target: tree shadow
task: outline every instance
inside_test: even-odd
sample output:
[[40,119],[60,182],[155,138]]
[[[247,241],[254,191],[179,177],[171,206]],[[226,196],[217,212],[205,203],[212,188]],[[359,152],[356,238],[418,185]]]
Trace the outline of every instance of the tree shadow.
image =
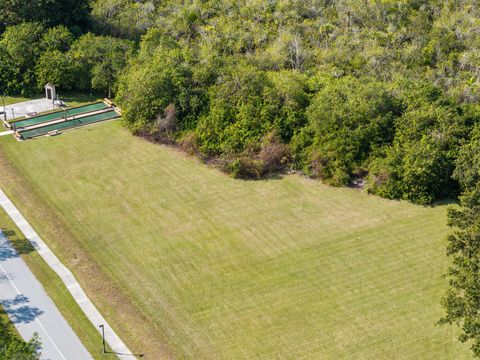
[[5,309],[6,313],[9,315],[10,319],[13,324],[18,324],[22,323],[27,324],[35,320],[39,316],[44,312],[36,307],[31,307],[26,305],[15,309]]
[[7,300],[1,300],[0,303],[4,309],[7,309],[20,304],[24,304],[29,302],[29,298],[23,295],[17,295],[15,298]]
[[282,180],[285,176],[287,174],[280,172],[271,172],[258,177],[241,177],[233,178],[234,180],[248,182],[262,182]]
[[29,299],[23,295],[18,295],[14,298],[0,301],[0,304],[4,311],[9,316],[10,320],[13,324],[17,324],[22,323],[27,324],[35,320],[39,316],[45,312],[35,307],[31,307],[28,305]]
[[443,199],[435,201],[427,206],[433,208],[437,207],[453,205],[458,204],[458,201],[459,200],[446,198],[447,199]]
[[10,246],[6,246],[5,243],[2,242],[0,245],[0,262],[9,259],[18,257],[18,253]]
[[20,255],[25,254],[27,254],[35,251],[36,250],[28,239],[24,238],[20,239],[10,240],[16,250]]
[[129,356],[142,358],[146,354],[140,353],[133,353],[129,354],[127,353],[123,353],[111,351],[107,351],[104,353],[109,354],[113,354],[123,356]]
[[16,309],[9,309],[5,311],[9,314],[10,319],[13,324],[17,324],[22,323],[27,324],[35,320],[39,316],[44,312],[36,307],[30,307],[26,305]]
[[26,254],[33,252],[35,249],[28,239],[22,237],[13,239],[16,235],[15,231],[7,229],[0,229],[0,261],[4,261],[8,259],[19,257],[19,255]]
[[0,273],[0,283],[5,282],[9,280],[10,280],[10,279],[12,275],[10,274],[6,274],[2,273],[1,275]]

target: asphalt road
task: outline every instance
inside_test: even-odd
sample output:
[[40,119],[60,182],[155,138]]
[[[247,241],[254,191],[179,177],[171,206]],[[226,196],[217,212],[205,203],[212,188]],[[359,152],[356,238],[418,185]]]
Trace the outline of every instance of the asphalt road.
[[40,350],[42,354],[41,359],[47,360],[88,360],[92,358],[77,336],[73,331],[23,260],[12,246],[5,235],[0,230],[0,303],[24,339],[30,339],[34,333],[38,333],[42,346]]

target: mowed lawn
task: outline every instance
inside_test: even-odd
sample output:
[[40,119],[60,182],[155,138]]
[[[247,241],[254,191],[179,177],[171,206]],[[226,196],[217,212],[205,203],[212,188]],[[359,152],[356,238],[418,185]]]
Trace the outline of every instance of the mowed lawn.
[[[232,179],[174,150],[132,137],[117,121],[67,132],[57,137],[18,142],[9,137],[0,138],[0,156],[15,164],[13,168],[2,166],[28,185],[27,189],[14,188],[14,181],[0,180],[0,184],[27,214],[41,234],[48,234],[48,216],[38,216],[25,205],[18,203],[21,191],[27,191],[48,205],[52,215],[73,235],[71,246],[87,251],[96,269],[111,278],[115,286],[125,291],[133,308],[145,317],[135,322],[113,307],[108,298],[96,295],[96,276],[86,277],[78,273],[80,281],[124,338],[149,359],[168,357],[186,359],[471,359],[468,346],[457,341],[455,328],[435,325],[443,313],[439,301],[447,283],[443,276],[449,263],[445,255],[446,206],[422,207],[403,202],[389,201],[351,189],[328,187],[296,175],[261,181],[244,181]],[[76,264],[78,255],[56,243],[53,236],[45,239],[68,264]],[[155,329],[155,340],[142,338],[143,328]],[[166,349],[163,355],[151,351],[159,343]]]

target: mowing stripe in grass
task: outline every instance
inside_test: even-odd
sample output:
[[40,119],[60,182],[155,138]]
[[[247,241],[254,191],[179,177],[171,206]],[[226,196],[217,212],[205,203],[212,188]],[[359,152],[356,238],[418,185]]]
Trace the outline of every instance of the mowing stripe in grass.
[[65,262],[82,261],[75,271],[86,290],[108,319],[117,324],[122,337],[144,351],[146,359],[159,359],[156,352],[160,343],[172,357],[203,359],[361,359],[384,358],[407,359],[472,359],[467,346],[457,341],[455,328],[435,326],[442,313],[440,298],[447,285],[443,275],[449,266],[445,254],[446,206],[422,207],[399,201],[389,201],[350,189],[331,188],[297,176],[258,181],[241,181],[230,178],[172,149],[152,144],[132,136],[115,121],[67,133],[57,138],[45,138],[20,144],[9,138],[0,138],[5,177],[0,178],[10,196],[23,199],[24,209],[39,232],[44,234]]

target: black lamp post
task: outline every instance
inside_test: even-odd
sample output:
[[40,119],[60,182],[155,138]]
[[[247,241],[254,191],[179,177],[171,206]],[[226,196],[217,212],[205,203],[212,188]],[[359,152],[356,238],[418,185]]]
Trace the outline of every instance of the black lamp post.
[[104,326],[103,324],[99,326],[102,330],[102,337],[103,351],[104,355],[107,351],[106,352],[105,337]]

